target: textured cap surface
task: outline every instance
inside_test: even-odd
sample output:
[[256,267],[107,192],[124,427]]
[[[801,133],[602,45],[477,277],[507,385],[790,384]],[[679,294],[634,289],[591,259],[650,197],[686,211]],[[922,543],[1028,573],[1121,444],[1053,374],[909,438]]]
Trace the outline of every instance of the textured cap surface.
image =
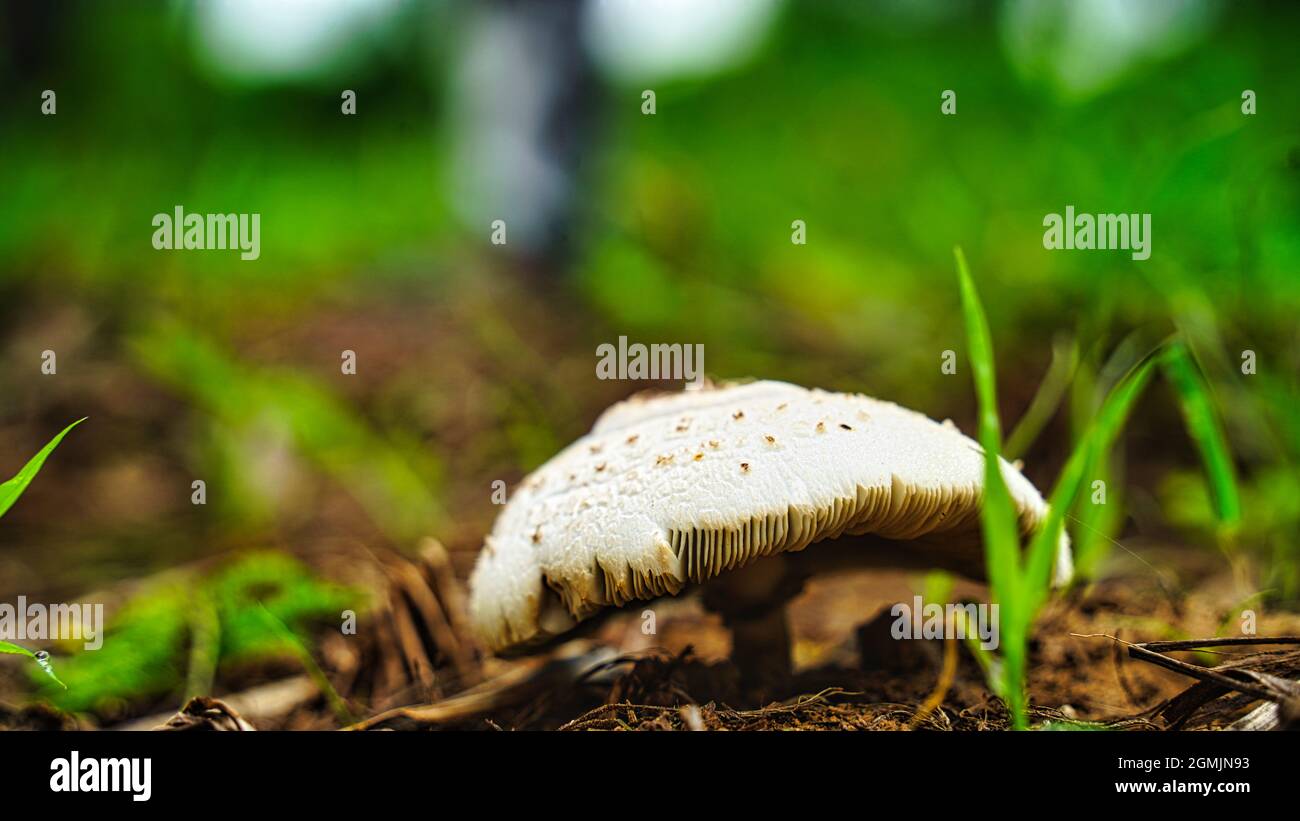
[[[470,617],[486,643],[495,651],[535,643],[561,633],[602,608],[678,592],[687,582],[700,582],[761,556],[803,549],[812,543],[846,534],[869,534],[900,542],[978,532],[983,470],[983,450],[951,425],[872,397],[811,390],[785,383],[765,381],[645,397],[637,395],[608,409],[589,432],[527,477],[512,495],[485,542],[471,578]],[[1014,467],[1001,464],[1024,534],[1036,528],[1047,511],[1041,495]],[[1070,573],[1068,543],[1063,540],[1057,562],[1058,578]]]

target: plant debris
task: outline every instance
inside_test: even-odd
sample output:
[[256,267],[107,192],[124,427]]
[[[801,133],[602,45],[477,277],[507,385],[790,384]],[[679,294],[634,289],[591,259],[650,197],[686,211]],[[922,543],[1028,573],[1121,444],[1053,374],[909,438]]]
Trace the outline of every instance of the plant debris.
[[[1184,651],[1208,651],[1212,648],[1298,645],[1300,638],[1295,636],[1218,638],[1191,640],[1129,643],[1108,635],[1099,635],[1126,647],[1130,657],[1174,671],[1198,680],[1197,684],[1143,712],[1168,730],[1216,728],[1232,725],[1239,729],[1300,729],[1300,650],[1265,651],[1233,656],[1214,667],[1199,665],[1173,658],[1169,653]],[[1273,709],[1256,710],[1245,724],[1234,724],[1245,710],[1262,699]]]
[[199,696],[189,700],[180,711],[163,725],[155,728],[164,731],[253,731],[254,727],[246,721],[231,707],[220,700],[211,697]]

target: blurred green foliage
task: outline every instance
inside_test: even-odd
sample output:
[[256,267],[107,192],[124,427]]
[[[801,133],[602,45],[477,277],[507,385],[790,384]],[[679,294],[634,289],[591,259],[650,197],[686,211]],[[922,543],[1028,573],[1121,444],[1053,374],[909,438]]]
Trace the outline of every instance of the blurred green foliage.
[[[758,59],[721,77],[675,80],[657,85],[659,113],[643,117],[635,87],[607,89],[605,143],[587,164],[590,193],[576,274],[583,294],[609,325],[636,335],[703,340],[717,374],[765,374],[879,390],[921,405],[945,402],[939,380],[914,378],[932,364],[935,340],[958,340],[946,267],[948,251],[958,241],[992,274],[991,322],[1018,335],[1013,368],[1043,369],[1049,361],[1051,331],[1087,320],[1096,335],[1175,317],[1184,302],[1207,299],[1217,332],[1241,336],[1247,316],[1264,362],[1293,363],[1287,333],[1300,299],[1294,264],[1300,257],[1300,174],[1293,129],[1300,99],[1285,26],[1254,7],[1223,14],[1213,36],[1166,62],[1128,74],[1103,95],[1081,101],[1061,98],[1021,76],[1002,51],[995,5],[981,6],[936,26],[900,36],[830,2],[789,5]],[[11,260],[0,277],[42,275],[108,293],[129,288],[134,311],[165,304],[186,320],[229,330],[245,312],[303,314],[327,297],[428,275],[458,249],[482,248],[485,231],[455,222],[446,178],[444,75],[451,70],[447,31],[413,12],[370,75],[261,86],[212,81],[186,46],[183,21],[130,8],[93,12],[71,28],[60,72],[72,87],[57,118],[12,112],[1,166],[9,185],[0,227],[0,254]],[[221,254],[159,253],[149,248],[149,217],[180,202],[193,211],[261,211],[264,255],[257,264],[233,264]],[[1056,253],[1041,247],[1041,217],[1071,204],[1083,210],[1153,211],[1155,254],[1146,264],[1116,253]],[[338,80],[347,79],[365,101],[364,117],[337,116]],[[1243,87],[1257,91],[1262,113],[1249,118],[1238,111]],[[939,115],[939,91],[958,91],[958,115]],[[791,220],[807,221],[809,244],[789,243]],[[49,78],[18,86],[36,94]]]
[[[192,399],[194,405],[210,414],[223,431],[217,446],[232,447],[242,438],[253,437],[254,442],[285,438],[320,470],[348,489],[396,543],[409,545],[441,524],[442,510],[429,488],[436,485],[438,463],[413,441],[398,447],[379,434],[356,412],[307,375],[284,370],[258,369],[239,363],[202,336],[176,324],[159,324],[131,338],[130,347],[143,369]],[[276,499],[275,475],[260,485],[254,466],[257,454],[245,450],[227,455],[224,461],[231,468],[218,474],[230,481],[231,505],[253,508],[263,501]]]
[[311,628],[327,625],[337,628],[342,610],[363,611],[367,600],[360,592],[320,579],[298,561],[280,552],[258,552],[229,561],[207,574],[173,574],[156,582],[126,603],[106,624],[108,638],[99,650],[84,651],[77,642],[64,643],[72,654],[58,659],[58,668],[68,687],[64,691],[45,686],[40,693],[61,709],[73,711],[110,711],[131,701],[178,693],[186,682],[188,665],[197,661],[187,648],[203,626],[207,606],[217,615],[214,670],[296,656],[297,648],[266,627],[266,611],[306,641]]

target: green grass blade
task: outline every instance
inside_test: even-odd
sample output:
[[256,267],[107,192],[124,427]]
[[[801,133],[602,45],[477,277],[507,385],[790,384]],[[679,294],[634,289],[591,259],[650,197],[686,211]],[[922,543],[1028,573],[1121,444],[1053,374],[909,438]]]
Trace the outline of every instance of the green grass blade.
[[355,719],[342,696],[336,690],[305,644],[287,625],[262,604],[259,605],[261,616],[272,634],[278,638],[298,659],[310,677],[327,701],[340,724],[346,726],[355,723]]
[[[1124,456],[1113,449],[1098,455],[1088,473],[1088,477],[1073,507],[1074,526],[1071,546],[1076,578],[1089,581],[1095,578],[1099,565],[1111,551],[1123,525],[1125,491],[1123,486],[1124,468]],[[1106,504],[1087,503],[1089,484],[1101,480],[1106,486]]]
[[0,516],[3,516],[22,494],[40,470],[49,454],[56,448],[69,431],[86,419],[84,417],[69,425],[52,439],[44,448],[28,461],[26,465],[12,478],[0,485]]
[[33,652],[19,645],[4,641],[0,641],[0,654],[11,654],[24,656],[31,659],[55,682],[66,691],[67,686],[54,672],[48,658],[39,657]]
[[985,454],[984,487],[981,514],[986,566],[993,599],[999,603],[1002,663],[989,669],[998,671],[991,685],[1005,698],[1013,727],[1020,730],[1027,726],[1026,694],[1024,688],[1026,642],[1030,619],[1026,605],[1021,569],[1018,518],[1000,466],[1001,427],[997,409],[994,355],[988,323],[961,249],[955,247],[954,252],[959,276],[963,316],[967,332],[968,349],[979,408],[979,440]]
[[218,665],[220,660],[221,638],[220,616],[211,595],[205,590],[195,590],[191,600],[190,625],[190,643],[184,702],[196,696],[204,696],[212,693]]
[[986,456],[984,497],[982,521],[985,543],[987,568],[991,585],[1000,596],[1015,599],[1020,568],[1017,517],[998,461],[1001,445],[1001,428],[997,408],[994,357],[988,323],[961,249],[955,248],[955,255],[960,283],[962,309],[967,332],[968,350],[979,407],[978,436]]
[[1180,342],[1170,346],[1162,360],[1163,370],[1175,388],[1188,432],[1200,454],[1208,480],[1215,513],[1221,524],[1231,533],[1241,521],[1241,503],[1232,456],[1207,383],[1185,344]]
[[31,651],[18,645],[5,641],[0,641],[0,654],[6,654],[21,655],[35,659],[35,654]]
[[1100,456],[1108,451],[1125,423],[1133,406],[1149,382],[1157,356],[1151,355],[1109,393],[1097,416],[1076,445],[1061,473],[1050,497],[1047,517],[1031,542],[1028,559],[1027,584],[1032,598],[1031,607],[1036,608],[1046,597],[1051,582],[1050,573],[1059,540],[1064,529],[1064,517],[1074,503],[1090,469],[1100,462]]
[[1024,455],[1059,408],[1079,362],[1079,347],[1075,338],[1059,339],[1054,343],[1051,363],[1028,408],[1007,438],[1003,451],[1003,458],[1013,460]]

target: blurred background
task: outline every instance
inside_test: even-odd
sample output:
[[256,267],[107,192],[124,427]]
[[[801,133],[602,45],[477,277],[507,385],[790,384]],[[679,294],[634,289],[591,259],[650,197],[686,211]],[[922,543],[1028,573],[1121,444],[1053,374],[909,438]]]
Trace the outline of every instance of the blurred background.
[[[1030,479],[1047,488],[1107,389],[1157,342],[1181,331],[1207,380],[1232,453],[1229,474],[1241,514],[1224,513],[1222,477],[1209,482],[1170,385],[1149,391],[1107,465],[1108,505],[1078,510],[1072,528],[1085,574],[1157,573],[1177,587],[1229,572],[1237,599],[1284,610],[1300,602],[1300,275],[1300,77],[1294,52],[1300,9],[1282,4],[904,0],[299,1],[212,0],[142,4],[6,3],[0,18],[0,473],[7,478],[67,423],[86,415],[0,526],[0,602],[106,600],[128,651],[106,646],[95,663],[61,660],[67,693],[17,664],[0,665],[0,694],[111,714],[195,688],[191,646],[220,624],[214,672],[231,684],[261,633],[240,621],[246,591],[270,584],[285,623],[328,622],[357,601],[341,550],[410,550],[426,535],[441,539],[463,578],[495,515],[492,482],[511,485],[588,428],[604,406],[648,385],[594,379],[595,348],[624,334],[634,341],[703,343],[712,378],[770,378],[888,398],[975,431],[970,378],[940,373],[942,351],[965,351],[951,248],[964,247],[991,318],[1005,427]],[[1081,212],[1152,213],[1152,257],[1043,250],[1042,217],[1070,205]],[[191,213],[260,213],[261,256],[153,250],[151,217],[180,205]],[[356,352],[356,375],[340,373],[342,351]],[[43,90],[57,92],[57,113],[41,114]],[[505,220],[507,244],[491,244],[493,220]],[[206,505],[191,504],[193,480],[206,482]],[[41,373],[45,350],[57,352],[57,375]],[[791,243],[793,221],[805,221],[807,244]],[[955,91],[956,114],[940,113],[944,90]],[[1258,114],[1242,114],[1244,90],[1255,92]],[[1257,373],[1241,373],[1245,350],[1256,352]],[[342,113],[344,91],[355,91],[355,115]]]

